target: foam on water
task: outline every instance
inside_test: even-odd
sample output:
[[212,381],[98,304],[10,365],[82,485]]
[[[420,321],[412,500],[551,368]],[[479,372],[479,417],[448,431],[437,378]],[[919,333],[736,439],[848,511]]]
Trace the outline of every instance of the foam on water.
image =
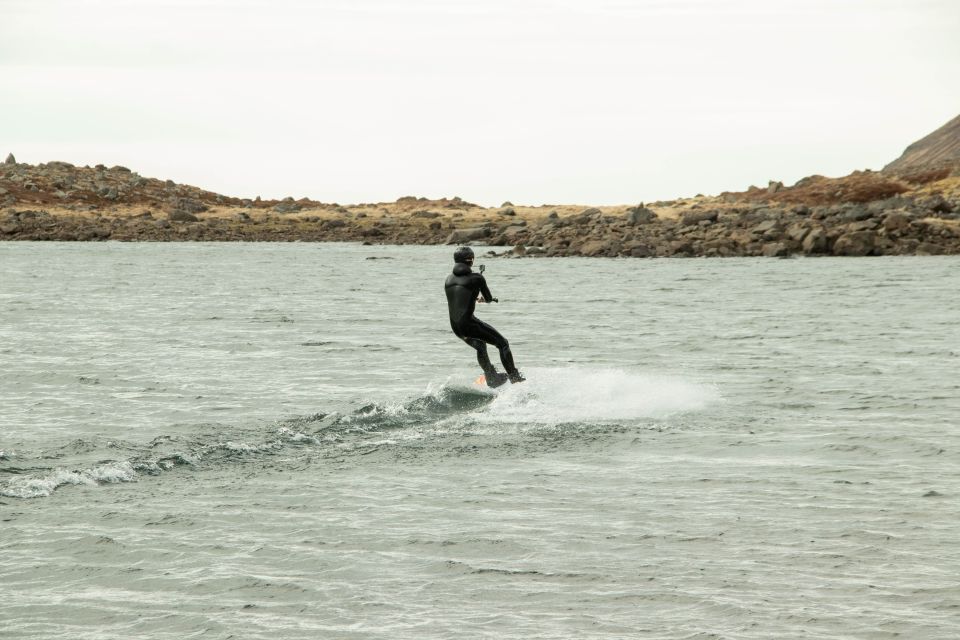
[[10,479],[4,484],[0,486],[0,496],[18,498],[33,498],[50,496],[59,487],[70,485],[87,485],[108,484],[136,481],[138,475],[129,461],[103,463],[89,469],[73,470],[58,468],[40,476],[27,476]]
[[504,386],[498,389],[494,400],[475,415],[481,421],[547,424],[617,421],[644,418],[660,418],[676,413],[700,410],[719,400],[720,395],[715,387],[668,376],[636,373],[617,369],[574,367],[529,369],[526,373],[527,381],[521,384]]

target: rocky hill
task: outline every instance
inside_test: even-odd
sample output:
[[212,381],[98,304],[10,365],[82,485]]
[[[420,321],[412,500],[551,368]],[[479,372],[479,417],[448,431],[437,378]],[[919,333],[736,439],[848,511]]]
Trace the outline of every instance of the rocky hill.
[[78,167],[61,161],[37,165],[19,164],[11,155],[0,167],[0,240],[239,241],[345,241],[392,244],[486,244],[492,254],[507,256],[740,256],[960,254],[960,178],[944,160],[950,157],[948,137],[957,134],[956,126],[923,147],[916,147],[932,136],[911,145],[916,158],[938,158],[937,163],[918,162],[903,171],[859,171],[841,178],[809,176],[788,187],[777,181],[743,191],[635,205],[604,207],[563,205],[480,207],[455,197],[433,200],[409,196],[393,202],[343,205],[306,199],[250,200],[225,196],[187,185],[144,177],[124,167]]
[[943,172],[944,176],[949,171],[960,167],[960,115],[930,134],[908,146],[901,156],[883,168],[884,173],[903,176],[909,176],[932,172]]

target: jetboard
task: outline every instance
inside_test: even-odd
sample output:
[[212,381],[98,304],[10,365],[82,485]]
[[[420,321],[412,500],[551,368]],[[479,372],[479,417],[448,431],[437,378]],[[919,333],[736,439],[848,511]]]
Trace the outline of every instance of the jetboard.
[[504,373],[499,373],[498,378],[490,381],[488,381],[485,374],[481,374],[474,382],[474,386],[482,387],[497,388],[509,381],[509,376]]

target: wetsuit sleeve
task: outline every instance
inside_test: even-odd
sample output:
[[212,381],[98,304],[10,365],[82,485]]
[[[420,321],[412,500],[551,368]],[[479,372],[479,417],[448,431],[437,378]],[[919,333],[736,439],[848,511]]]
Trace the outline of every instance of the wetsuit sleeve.
[[484,300],[488,303],[492,301],[493,297],[483,276],[479,275],[480,292],[483,296]]

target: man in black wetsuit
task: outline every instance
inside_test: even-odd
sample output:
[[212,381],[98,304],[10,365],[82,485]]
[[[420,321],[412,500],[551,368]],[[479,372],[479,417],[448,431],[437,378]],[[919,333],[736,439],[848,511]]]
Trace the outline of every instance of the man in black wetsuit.
[[[455,334],[476,350],[478,362],[483,369],[488,387],[496,387],[502,385],[509,379],[511,383],[523,382],[524,378],[515,366],[508,342],[496,329],[476,318],[474,314],[476,302],[480,301],[488,303],[498,301],[493,298],[482,274],[472,272],[471,267],[474,260],[474,252],[468,247],[460,247],[454,253],[455,266],[452,273],[446,278],[445,287],[451,326]],[[502,364],[506,370],[506,374],[497,372],[490,360],[487,351],[487,343],[498,347]]]

